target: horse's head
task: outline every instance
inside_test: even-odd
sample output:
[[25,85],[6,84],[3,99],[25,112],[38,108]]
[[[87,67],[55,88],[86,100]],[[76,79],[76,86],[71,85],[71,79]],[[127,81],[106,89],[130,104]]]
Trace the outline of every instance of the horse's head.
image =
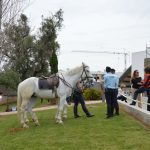
[[92,84],[94,80],[93,76],[90,71],[89,66],[85,65],[87,64],[82,63],[83,70],[82,71],[81,78],[81,82],[85,83],[83,84],[91,85]]

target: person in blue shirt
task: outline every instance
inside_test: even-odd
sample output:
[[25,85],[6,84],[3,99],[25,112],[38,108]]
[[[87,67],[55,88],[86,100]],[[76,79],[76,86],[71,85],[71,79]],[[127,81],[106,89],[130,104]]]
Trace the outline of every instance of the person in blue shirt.
[[107,106],[107,114],[106,118],[110,118],[113,117],[113,113],[115,104],[116,104],[115,102],[117,101],[118,87],[119,79],[117,75],[113,74],[112,74],[111,70],[112,71],[110,67],[106,67],[106,74],[104,76],[104,83],[105,91],[105,95]]

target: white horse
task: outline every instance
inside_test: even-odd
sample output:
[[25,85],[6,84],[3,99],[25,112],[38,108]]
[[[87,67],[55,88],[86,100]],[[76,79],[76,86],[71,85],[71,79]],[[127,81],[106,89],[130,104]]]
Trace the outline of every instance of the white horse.
[[[28,121],[26,112],[30,112],[32,119],[35,123],[37,125],[39,125],[39,122],[35,112],[32,111],[32,107],[33,107],[37,98],[54,98],[55,96],[54,92],[51,90],[44,90],[39,89],[38,82],[39,82],[39,78],[35,77],[31,77],[23,81],[18,85],[17,98],[17,108],[18,114],[20,118],[21,123],[24,128],[28,128],[29,127],[27,123]],[[80,66],[70,70],[66,72],[60,73],[57,74],[59,78],[59,84],[57,88],[57,94],[60,99],[57,111],[55,118],[56,118],[56,122],[61,124],[63,123],[62,118],[62,113],[64,109],[64,115],[63,117],[67,118],[67,105],[66,98],[71,95],[72,92],[75,87],[78,80],[85,81],[93,80],[93,78],[89,70],[89,67],[83,63]]]

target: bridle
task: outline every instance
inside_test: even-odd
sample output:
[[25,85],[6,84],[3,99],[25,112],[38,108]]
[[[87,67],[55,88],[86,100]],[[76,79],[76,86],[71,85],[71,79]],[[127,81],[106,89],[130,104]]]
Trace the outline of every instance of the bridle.
[[[92,84],[90,80],[88,79],[93,78],[92,76],[88,76],[88,73],[89,71],[85,69],[89,67],[87,65],[86,67],[83,63],[82,66],[83,64],[83,68],[80,78],[80,82],[81,82],[83,87],[87,87],[87,84],[91,85]],[[61,74],[62,77],[58,76],[61,81],[67,86],[71,88],[73,91],[74,89],[65,79],[62,73]],[[83,77],[83,76],[85,72],[85,77]]]
[[[80,79],[81,83],[83,83],[83,86],[86,86],[88,83],[90,85],[91,84],[91,80],[90,79],[94,77],[90,76],[88,76],[88,72],[90,71],[85,69],[89,67],[87,66],[83,64],[82,63],[83,68]],[[85,77],[83,77],[83,75],[85,72]],[[86,81],[86,82],[85,83],[85,81]]]

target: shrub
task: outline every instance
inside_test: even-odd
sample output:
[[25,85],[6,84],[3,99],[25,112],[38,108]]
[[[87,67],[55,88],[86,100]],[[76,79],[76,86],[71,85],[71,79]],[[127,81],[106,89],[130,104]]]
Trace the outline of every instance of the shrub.
[[20,75],[16,72],[15,72],[12,70],[5,70],[7,71],[0,72],[0,85],[1,85],[8,89],[8,88],[16,90],[18,85],[20,81]]
[[101,96],[101,92],[96,89],[92,88],[88,88],[90,89],[86,89],[83,94],[86,101],[87,100],[99,100]]

